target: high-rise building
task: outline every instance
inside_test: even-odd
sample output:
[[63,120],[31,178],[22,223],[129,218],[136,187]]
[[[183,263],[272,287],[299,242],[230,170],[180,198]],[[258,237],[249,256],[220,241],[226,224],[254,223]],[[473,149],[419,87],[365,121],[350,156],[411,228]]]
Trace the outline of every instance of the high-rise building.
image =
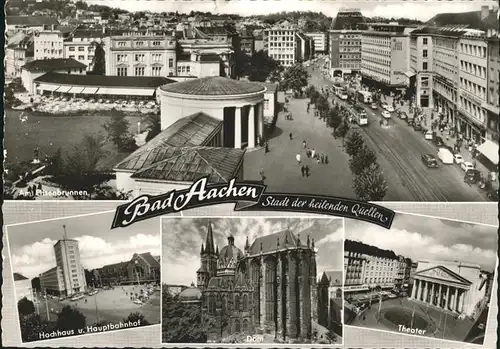
[[361,43],[362,31],[367,29],[366,22],[359,9],[343,9],[338,12],[337,16],[332,23],[331,29],[329,30],[328,49],[330,61],[329,66],[331,77],[341,77],[345,74],[361,73]]
[[56,260],[56,266],[45,272],[40,274],[40,282],[42,292],[55,295],[70,296],[79,293],[84,292],[87,286],[86,282],[84,269],[81,262],[78,241],[65,238],[60,240],[54,245],[54,249]]
[[324,54],[328,52],[328,37],[327,33],[323,32],[306,32],[308,33],[303,33],[312,39],[314,43],[314,52],[320,54]]
[[43,31],[36,32],[34,36],[34,60],[61,58],[65,57],[64,56],[63,43],[63,36],[62,32],[58,30],[53,26],[46,26]]
[[297,31],[295,28],[287,26],[276,26],[276,27],[265,29],[263,33],[264,49],[270,57],[279,62],[284,66],[287,67],[291,66],[297,62],[300,51],[298,46],[296,37]]
[[499,134],[499,115],[500,111],[499,98],[500,70],[500,60],[499,33],[492,34],[487,38],[488,46],[487,95],[487,99],[483,106],[487,113],[486,126],[486,140],[493,142],[497,145],[497,152],[498,154]]
[[428,28],[422,28],[412,32],[410,38],[410,69],[411,73],[407,76],[410,80],[409,86],[412,93],[410,94],[415,95],[415,102],[418,107],[427,108],[434,107],[432,90],[433,86],[433,45],[432,31]]

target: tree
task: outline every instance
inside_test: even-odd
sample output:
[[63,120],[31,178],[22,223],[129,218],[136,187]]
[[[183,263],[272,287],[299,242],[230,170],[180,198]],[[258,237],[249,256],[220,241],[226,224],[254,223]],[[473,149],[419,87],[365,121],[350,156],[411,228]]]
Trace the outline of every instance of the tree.
[[342,122],[342,117],[339,109],[336,105],[335,107],[329,110],[327,117],[327,124],[328,126],[333,128],[334,132],[334,134],[336,130]]
[[321,118],[326,117],[330,107],[328,99],[322,94],[321,93],[315,104],[316,106],[316,108],[320,114],[320,116]]
[[290,89],[294,91],[298,95],[302,95],[302,89],[308,85],[309,74],[305,67],[301,64],[296,64],[285,70],[283,77],[283,86],[286,91]]
[[362,136],[359,132],[355,131],[348,133],[348,136],[345,145],[346,149],[346,153],[351,156],[355,156],[357,154],[363,149],[364,145],[364,140]]
[[161,131],[161,116],[158,114],[152,114],[147,117],[146,122],[148,126],[148,133],[145,140],[147,142],[152,139],[156,137]]
[[93,42],[94,50],[94,57],[92,61],[93,68],[92,69],[91,74],[94,75],[105,75],[106,71],[105,72],[106,66],[105,59],[104,43],[100,42]]
[[376,157],[376,153],[371,149],[368,146],[364,145],[357,154],[354,154],[349,161],[349,166],[351,171],[354,175],[358,175],[363,172],[364,169],[375,163],[377,159]]
[[254,52],[249,59],[244,58],[245,61],[241,67],[241,76],[248,76],[249,81],[255,81],[264,82],[271,77],[274,72],[279,72],[282,68],[278,62],[268,55],[266,51],[260,50],[261,51]]
[[39,333],[49,333],[52,331],[52,327],[50,323],[42,319],[38,314],[32,314],[27,316],[20,316],[20,325],[22,340],[24,342],[38,341],[40,338]]
[[73,149],[73,152],[69,154],[64,161],[63,166],[65,175],[78,176],[86,175],[87,173],[96,171],[99,162],[104,157],[106,153],[103,149],[103,138],[97,134],[86,134],[83,138]]
[[308,98],[310,99],[314,91],[315,93],[316,89],[314,85],[310,85],[305,89],[305,93],[307,97]]
[[48,174],[55,175],[60,174],[63,170],[63,164],[64,160],[63,157],[62,150],[63,149],[59,148],[58,149],[49,159],[48,164],[46,171]]
[[20,315],[26,316],[34,313],[35,311],[35,307],[32,301],[27,299],[26,297],[25,297],[18,301],[18,311]]
[[335,130],[334,133],[336,137],[338,137],[342,138],[342,141],[344,147],[344,140],[349,130],[349,126],[347,122],[344,119]]
[[311,103],[316,105],[317,102],[321,95],[318,90],[314,90],[311,92],[310,101]]
[[120,114],[114,114],[102,127],[107,131],[109,139],[116,145],[119,150],[122,150],[130,139],[132,137],[129,132],[130,124],[128,120],[124,116]]
[[387,193],[388,187],[380,167],[377,163],[373,163],[367,167],[358,175],[354,176],[353,181],[353,188],[356,195],[359,200],[366,201],[382,201]]
[[58,313],[58,317],[56,322],[56,326],[58,330],[63,331],[68,331],[73,330],[76,334],[78,330],[86,327],[86,318],[79,310],[68,305],[67,305],[62,308],[62,310]]
[[138,312],[133,312],[135,313],[130,313],[128,317],[123,319],[123,322],[128,323],[126,322],[131,322],[133,323],[138,322],[138,325],[141,326],[145,326],[149,325],[149,322],[145,319],[144,315]]

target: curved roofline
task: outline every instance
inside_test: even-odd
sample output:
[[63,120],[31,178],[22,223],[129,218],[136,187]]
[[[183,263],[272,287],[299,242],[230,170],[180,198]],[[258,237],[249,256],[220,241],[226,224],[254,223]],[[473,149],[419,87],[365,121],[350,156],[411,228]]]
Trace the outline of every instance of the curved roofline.
[[163,94],[170,97],[187,99],[206,100],[217,100],[240,99],[244,99],[244,98],[256,96],[260,94],[265,94],[267,91],[267,87],[262,86],[262,90],[256,92],[231,95],[206,95],[186,94],[174,92],[167,91],[162,88],[164,86],[160,86],[159,90],[161,94]]

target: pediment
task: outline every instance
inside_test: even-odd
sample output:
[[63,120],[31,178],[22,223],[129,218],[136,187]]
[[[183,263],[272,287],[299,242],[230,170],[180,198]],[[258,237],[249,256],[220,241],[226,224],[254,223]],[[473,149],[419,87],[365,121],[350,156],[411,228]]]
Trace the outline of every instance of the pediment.
[[416,277],[420,276],[432,279],[445,281],[463,284],[470,285],[471,283],[470,281],[445,267],[441,266],[438,266],[431,268],[420,271],[414,274]]

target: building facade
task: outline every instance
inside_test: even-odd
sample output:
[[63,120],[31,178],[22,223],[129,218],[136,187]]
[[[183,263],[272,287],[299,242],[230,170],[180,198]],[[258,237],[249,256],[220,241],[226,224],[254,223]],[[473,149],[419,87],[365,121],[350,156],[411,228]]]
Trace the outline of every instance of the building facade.
[[478,314],[483,306],[487,288],[487,275],[481,271],[478,265],[454,262],[419,260],[416,273],[413,276],[414,280],[410,298],[438,308],[473,317]]
[[303,33],[312,39],[314,44],[314,52],[319,54],[323,54],[328,53],[328,37],[327,33],[323,32],[310,32],[306,33]]
[[40,287],[43,294],[48,294],[60,296],[65,296],[67,295],[65,286],[64,281],[64,276],[61,268],[56,266],[56,267],[50,269],[44,272],[39,275],[40,283]]
[[135,253],[129,261],[122,262],[106,265],[93,271],[99,284],[103,286],[114,285],[122,285],[138,283],[138,284],[147,283],[159,283],[160,277],[160,262],[148,252],[139,254]]
[[[86,65],[88,71],[91,71],[93,68],[95,49],[97,43],[102,43],[103,39],[102,38],[103,34],[95,31],[76,31],[69,37],[64,39],[63,46],[64,54],[64,58],[72,58]],[[108,74],[111,75],[116,75],[114,74]]]
[[177,42],[174,37],[163,33],[139,32],[133,32],[131,33],[122,33],[119,35],[110,35],[104,39],[104,47],[106,59],[106,75],[129,76],[175,76],[177,73],[177,53],[176,55]]
[[486,127],[487,111],[483,106],[487,100],[488,80],[488,56],[487,58],[488,44],[482,31],[474,32],[470,31],[460,37],[458,55],[459,61],[458,112],[457,128],[459,132],[463,133],[466,139],[470,139],[481,145],[486,137]]
[[425,30],[416,30],[411,33],[410,40],[410,69],[411,73],[408,77],[410,81],[414,81],[415,99],[415,103],[418,107],[425,108],[431,108],[434,106],[433,95],[433,54],[432,35]]
[[34,38],[34,60],[51,59],[64,58],[63,41],[63,34],[58,30],[47,28],[48,29],[35,33]]
[[391,90],[407,87],[409,83],[407,76],[410,64],[409,59],[410,48],[409,41],[409,35],[405,31],[406,27],[394,24],[370,24],[370,29],[362,33],[361,52],[361,73],[364,79],[378,83],[382,87]]
[[[229,236],[227,245],[220,250],[214,245],[212,228],[209,222],[207,229],[207,243],[201,247],[201,266],[197,273],[197,284],[202,293],[202,306],[205,312],[213,316],[227,316],[227,326],[222,329],[225,334],[240,333],[268,333],[280,339],[289,340],[295,339],[310,340],[312,336],[312,322],[318,322],[317,304],[316,261],[314,242],[307,237],[307,242],[303,243],[298,236],[288,230],[257,238],[251,245],[247,239],[243,252],[234,245],[234,238]],[[220,329],[214,329],[216,335],[220,334]]]
[[487,96],[487,99],[483,106],[486,111],[486,139],[494,143],[498,146],[499,142],[499,95],[500,73],[500,59],[499,34],[489,36],[487,40],[488,44]]
[[296,36],[297,32],[296,28],[286,27],[275,27],[263,30],[264,49],[270,57],[279,62],[285,67],[289,67],[293,65],[297,62],[297,55],[298,51],[297,42],[298,41]]

